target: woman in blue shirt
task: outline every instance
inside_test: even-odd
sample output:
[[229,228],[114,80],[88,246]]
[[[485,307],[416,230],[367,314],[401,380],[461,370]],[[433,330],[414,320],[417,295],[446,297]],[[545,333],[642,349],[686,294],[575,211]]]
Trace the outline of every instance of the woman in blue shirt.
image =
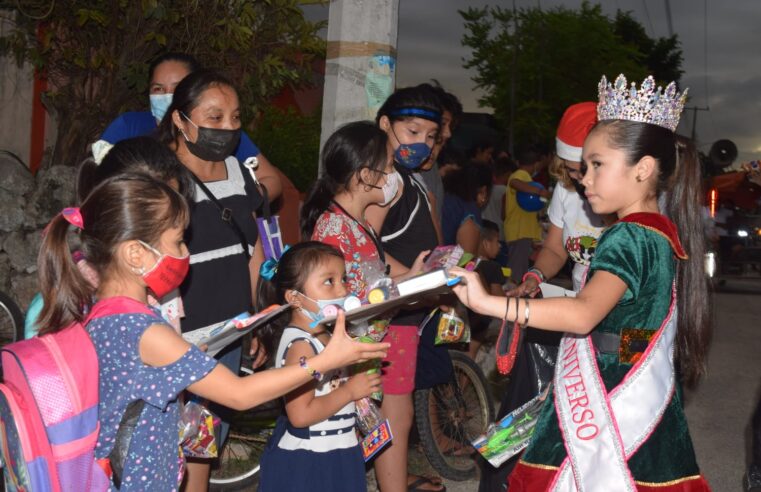
[[[97,160],[105,144],[114,144],[125,139],[154,133],[172,101],[172,97],[177,84],[189,74],[198,70],[202,67],[195,58],[187,54],[170,52],[156,58],[149,66],[149,89],[150,111],[134,111],[122,113],[105,129],[99,140],[93,144],[93,154]],[[260,183],[266,187],[271,201],[281,195],[282,186],[276,169],[260,151],[245,132],[241,132],[241,138],[234,154],[240,163],[251,157],[256,157],[258,162],[256,173]]]

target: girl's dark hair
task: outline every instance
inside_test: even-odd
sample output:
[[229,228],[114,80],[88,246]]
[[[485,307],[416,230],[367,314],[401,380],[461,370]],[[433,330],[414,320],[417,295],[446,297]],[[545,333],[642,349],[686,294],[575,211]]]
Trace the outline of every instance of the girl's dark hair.
[[[285,296],[286,292],[293,290],[303,293],[303,287],[311,272],[329,257],[337,257],[343,262],[344,258],[341,252],[333,246],[315,241],[306,241],[297,244],[287,250],[281,257],[278,263],[277,270],[271,281],[260,276],[258,280],[256,306],[259,311],[273,304],[283,304],[287,302]],[[275,354],[276,347],[283,330],[290,321],[291,316],[285,315],[256,330],[256,336],[271,356]]]
[[482,187],[486,187],[487,194],[490,193],[493,183],[493,175],[490,167],[480,164],[472,163],[466,166],[458,168],[446,174],[442,179],[443,186],[446,193],[456,196],[467,202],[475,202],[479,191]]
[[633,165],[646,156],[651,156],[659,162],[659,173],[656,191],[658,196],[665,192],[665,213],[677,227],[680,239],[688,256],[688,260],[678,260],[676,270],[678,305],[678,330],[676,338],[677,354],[682,377],[687,386],[694,386],[704,373],[708,349],[711,338],[711,305],[707,279],[704,269],[704,257],[705,249],[702,213],[702,185],[700,165],[694,143],[665,128],[651,124],[621,120],[610,120],[597,123],[596,128],[606,129],[609,145],[625,152],[629,164]]
[[463,108],[461,103],[455,95],[446,91],[441,85],[438,80],[433,79],[431,84],[421,84],[421,86],[429,86],[438,96],[442,112],[447,110],[451,115],[451,119],[450,128],[453,130],[458,126],[463,114]]
[[110,149],[99,165],[91,158],[86,159],[80,167],[77,182],[77,196],[80,203],[84,200],[94,187],[108,178],[122,173],[140,173],[145,174],[165,183],[173,179],[178,182],[178,192],[191,203],[193,202],[193,184],[187,170],[167,146],[150,137],[135,137],[118,142]]
[[197,59],[191,55],[180,52],[167,52],[153,59],[149,66],[148,74],[149,76],[149,83],[153,78],[156,68],[164,62],[173,61],[184,64],[189,72],[192,73],[201,69],[201,66]]
[[437,161],[439,165],[444,165],[453,164],[460,168],[464,167],[466,163],[466,158],[464,154],[449,144],[446,144],[441,150],[438,155]]
[[215,71],[203,69],[191,73],[180,82],[175,89],[171,104],[156,131],[156,138],[165,145],[172,145],[176,143],[180,133],[172,119],[172,114],[176,110],[188,117],[193,110],[200,104],[203,92],[212,87],[227,87],[237,93],[231,81],[221,74]]
[[[162,233],[171,227],[185,227],[190,216],[186,201],[174,190],[166,184],[143,174],[121,174],[108,179],[96,186],[80,206],[84,227],[80,232],[82,252],[101,277],[112,267],[114,256],[120,243],[130,240],[141,240],[149,244],[157,244]],[[76,321],[81,321],[88,306],[92,303],[94,292],[92,287],[79,271],[73,259],[68,243],[69,222],[60,213],[48,224],[38,257],[38,269],[39,281],[44,303],[39,322],[40,334],[53,333]]]
[[[360,121],[343,125],[329,137],[323,148],[321,156],[321,167],[322,173],[310,189],[301,211],[301,231],[304,239],[308,240],[320,215],[328,208],[336,193],[347,188],[360,170],[365,168],[381,172],[385,167],[388,157],[388,138],[385,132],[370,121]],[[378,173],[378,181],[382,174]],[[375,184],[377,181],[368,184]]]
[[[418,117],[430,120],[440,124],[442,110],[440,101],[436,92],[430,84],[421,84],[417,86],[404,88],[397,90],[391,94],[378,111],[376,117],[377,124],[383,116],[388,117],[391,122],[400,121],[415,117]],[[423,110],[425,113],[414,115],[399,114],[399,111],[414,109]]]

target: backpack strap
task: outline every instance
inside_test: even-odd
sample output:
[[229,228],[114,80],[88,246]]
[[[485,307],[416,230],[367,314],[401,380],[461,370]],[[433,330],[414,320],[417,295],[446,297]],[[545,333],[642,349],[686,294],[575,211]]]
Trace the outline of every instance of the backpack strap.
[[124,296],[115,296],[98,301],[93,305],[85,318],[81,323],[85,326],[94,319],[119,314],[132,313],[137,312],[143,314],[155,315],[151,308],[143,303],[134,299]]

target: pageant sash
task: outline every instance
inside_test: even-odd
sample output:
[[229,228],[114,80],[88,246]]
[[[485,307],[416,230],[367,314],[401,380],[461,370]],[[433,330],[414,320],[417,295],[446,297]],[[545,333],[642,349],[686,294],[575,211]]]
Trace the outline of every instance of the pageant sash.
[[677,322],[675,289],[672,289],[672,299],[668,315],[649,343],[647,348],[622,381],[609,394],[605,389],[594,353],[594,346],[590,336],[565,335],[560,344],[554,381],[554,398],[560,426],[568,456],[561,465],[549,489],[559,492],[582,492],[620,490],[635,491],[636,486],[626,462],[647,439],[660,421],[675,389],[675,377],[673,353]]

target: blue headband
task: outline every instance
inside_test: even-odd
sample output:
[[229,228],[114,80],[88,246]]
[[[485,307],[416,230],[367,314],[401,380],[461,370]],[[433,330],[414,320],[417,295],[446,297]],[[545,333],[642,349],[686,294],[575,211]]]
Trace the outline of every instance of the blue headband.
[[389,112],[389,116],[406,116],[421,117],[435,122],[440,124],[441,118],[441,114],[435,111],[419,108],[410,107],[412,108],[403,108]]

